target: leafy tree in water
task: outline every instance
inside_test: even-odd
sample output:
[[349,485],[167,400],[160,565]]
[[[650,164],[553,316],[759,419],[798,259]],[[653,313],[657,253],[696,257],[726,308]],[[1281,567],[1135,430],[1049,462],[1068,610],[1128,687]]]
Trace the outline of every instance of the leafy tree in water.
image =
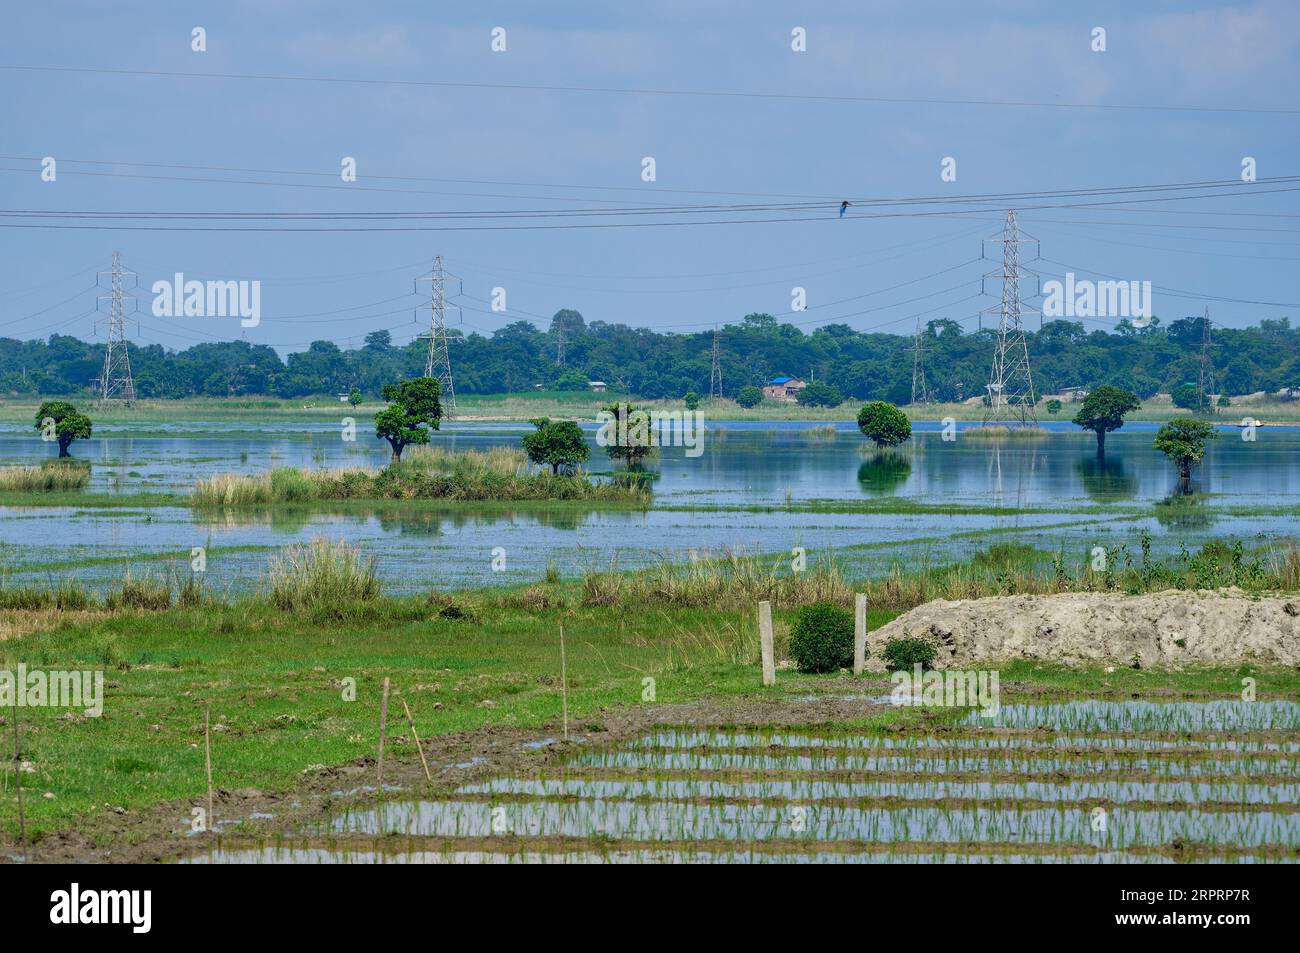
[[859,428],[862,433],[875,442],[877,447],[888,447],[897,445],[910,438],[912,431],[911,424],[905,413],[892,404],[882,401],[874,401],[862,406],[857,417]]
[[646,458],[654,454],[653,433],[650,427],[648,410],[620,402],[602,409],[613,417],[608,426],[613,432],[613,438],[606,443],[606,452],[612,460],[624,459],[629,470],[641,468]]
[[844,401],[841,391],[835,386],[820,382],[814,382],[808,384],[797,393],[796,400],[800,405],[808,407],[836,407]]
[[590,452],[582,432],[574,421],[553,422],[543,416],[530,421],[536,429],[533,433],[525,434],[521,441],[523,447],[532,463],[550,465],[553,473],[558,473],[561,467],[569,469],[587,460]]
[[1204,457],[1208,440],[1217,438],[1217,432],[1212,424],[1192,418],[1174,418],[1159,429],[1154,440],[1154,447],[1170,458],[1178,467],[1181,492],[1188,492],[1192,470]]
[[68,447],[76,439],[88,439],[92,433],[92,423],[90,418],[80,412],[68,401],[43,401],[36,413],[35,429],[41,432],[43,436],[48,432],[52,434],[59,447],[59,457],[69,457]]
[[1140,403],[1136,394],[1111,385],[1101,385],[1090,392],[1084,399],[1072,422],[1085,429],[1093,430],[1096,434],[1098,455],[1104,455],[1106,433],[1123,427],[1125,413],[1140,409]]
[[736,397],[736,401],[739,406],[748,409],[758,405],[763,399],[762,391],[757,387],[753,385],[746,385],[740,389]]
[[440,384],[435,378],[419,377],[394,384],[385,384],[382,389],[382,395],[391,405],[376,414],[376,437],[388,440],[392,448],[394,461],[399,461],[406,446],[428,444],[431,431],[439,429],[442,412],[440,401]]

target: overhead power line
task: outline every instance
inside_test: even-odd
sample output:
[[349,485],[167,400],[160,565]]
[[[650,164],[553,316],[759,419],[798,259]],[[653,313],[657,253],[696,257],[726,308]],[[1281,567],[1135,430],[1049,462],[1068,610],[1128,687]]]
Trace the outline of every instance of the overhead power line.
[[728,90],[676,89],[669,88],[478,82],[384,78],[336,77],[289,74],[153,70],[51,65],[0,64],[0,70],[95,75],[272,82],[417,88],[580,93],[695,98],[718,98],[774,101],[870,104],[967,106],[1153,112],[1258,114],[1263,115],[1297,115],[1300,109],[1271,107],[1223,106],[1134,103],[1107,104],[1074,102],[963,98],[880,96]]

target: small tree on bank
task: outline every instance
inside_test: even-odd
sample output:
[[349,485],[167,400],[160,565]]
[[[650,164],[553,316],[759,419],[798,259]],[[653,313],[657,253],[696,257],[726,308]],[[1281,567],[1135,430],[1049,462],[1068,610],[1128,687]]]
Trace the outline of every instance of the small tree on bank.
[[1140,403],[1136,394],[1111,385],[1100,385],[1085,397],[1079,410],[1073,419],[1073,423],[1085,429],[1093,430],[1096,435],[1098,455],[1104,455],[1106,433],[1123,427],[1125,413],[1140,409]]
[[431,430],[439,430],[442,413],[440,402],[440,384],[436,378],[422,377],[383,386],[382,395],[391,405],[376,414],[376,437],[388,440],[392,449],[394,461],[399,461],[406,446],[428,444]]
[[740,389],[736,397],[736,401],[739,406],[748,409],[752,408],[762,402],[763,398],[762,391],[757,387],[753,385],[746,385]]
[[59,450],[58,456],[62,458],[70,456],[68,448],[75,439],[88,439],[92,434],[92,424],[91,419],[79,411],[68,401],[43,401],[36,413],[35,429],[41,432],[43,439],[49,439],[57,442]]
[[874,401],[866,404],[860,409],[857,419],[860,431],[874,442],[880,448],[894,446],[908,440],[912,433],[911,424],[905,413],[894,405],[883,401]]
[[1154,447],[1170,458],[1178,468],[1181,492],[1188,492],[1192,470],[1204,458],[1208,440],[1217,438],[1217,432],[1212,424],[1192,418],[1175,418],[1160,428],[1154,440]]
[[813,382],[798,391],[795,401],[802,406],[811,407],[836,407],[843,402],[843,395],[837,386],[819,382]]
[[530,461],[537,464],[551,466],[553,474],[557,474],[562,466],[567,469],[575,467],[588,459],[590,451],[580,428],[574,421],[561,421],[553,422],[543,416],[530,421],[536,428],[535,432],[523,435],[522,445]]

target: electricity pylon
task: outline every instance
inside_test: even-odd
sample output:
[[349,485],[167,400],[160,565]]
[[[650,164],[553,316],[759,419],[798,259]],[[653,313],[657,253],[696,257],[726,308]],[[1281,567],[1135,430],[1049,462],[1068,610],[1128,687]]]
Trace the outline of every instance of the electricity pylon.
[[104,366],[99,389],[99,403],[104,404],[114,400],[130,405],[136,400],[136,394],[130,364],[125,332],[125,302],[135,302],[134,296],[125,294],[123,280],[128,275],[133,283],[137,275],[122,270],[120,251],[112,254],[111,270],[106,273],[110,278],[110,290],[108,295],[100,296],[99,300],[109,299],[109,314]]
[[1201,412],[1210,413],[1215,413],[1216,409],[1212,406],[1211,397],[1214,387],[1213,374],[1214,370],[1211,353],[1211,326],[1208,307],[1205,308],[1203,321],[1200,365],[1198,379],[1199,403]]
[[1037,275],[1023,270],[1020,263],[1020,245],[1033,244],[1037,255],[1038,241],[1024,234],[1018,227],[1015,210],[1008,210],[1001,238],[984,240],[1003,245],[1001,270],[988,273],[985,278],[1000,278],[1002,283],[998,337],[988,387],[988,404],[983,417],[984,424],[1015,421],[1022,426],[1036,425],[1034,406],[1034,392],[1026,337],[1022,319],[1022,308],[1025,304],[1020,297],[1020,280],[1026,277],[1037,279]]
[[445,320],[445,278],[442,255],[436,255],[433,260],[431,275],[431,322],[428,334],[429,342],[425,372],[425,377],[436,377],[440,385],[440,399],[444,415],[450,418],[456,409],[456,402]]
[[712,345],[712,358],[709,396],[711,400],[722,398],[722,375],[720,366],[719,335],[716,325]]
[[930,400],[925,374],[923,355],[924,351],[923,345],[921,320],[918,316],[913,348],[914,358],[911,404],[928,404]]

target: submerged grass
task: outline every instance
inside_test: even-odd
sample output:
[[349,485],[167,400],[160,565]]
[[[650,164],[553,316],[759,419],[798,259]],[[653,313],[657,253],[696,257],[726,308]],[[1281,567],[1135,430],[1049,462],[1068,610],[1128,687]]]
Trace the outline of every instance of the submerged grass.
[[408,450],[403,458],[381,469],[318,469],[278,468],[262,475],[221,474],[198,481],[190,500],[197,507],[238,507],[353,500],[535,501],[546,500],[649,504],[651,496],[649,480],[636,473],[619,473],[607,482],[596,482],[581,473],[571,475],[531,470],[522,449],[498,447],[482,451],[453,452],[440,448],[415,447]]
[[90,483],[91,471],[90,464],[77,461],[47,460],[39,466],[24,466],[0,468],[0,493],[38,492],[42,493],[61,492],[84,489]]
[[381,587],[376,571],[376,557],[362,555],[358,547],[339,541],[315,539],[309,545],[288,548],[282,556],[271,560],[267,578],[272,603],[279,609],[291,612],[326,609],[343,609],[373,600],[381,594]]

